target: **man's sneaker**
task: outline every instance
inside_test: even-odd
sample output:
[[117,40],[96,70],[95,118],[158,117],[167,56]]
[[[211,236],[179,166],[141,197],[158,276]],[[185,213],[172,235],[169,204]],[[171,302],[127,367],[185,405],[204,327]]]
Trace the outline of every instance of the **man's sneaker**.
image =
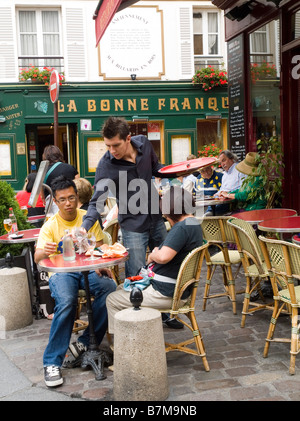
[[54,387],[62,384],[63,383],[63,379],[61,374],[61,370],[60,367],[52,365],[50,366],[45,366],[44,369],[44,376],[45,384],[49,387]]
[[64,368],[73,368],[81,365],[82,355],[83,353],[87,351],[87,347],[83,344],[82,343],[77,341],[70,344],[63,365]]

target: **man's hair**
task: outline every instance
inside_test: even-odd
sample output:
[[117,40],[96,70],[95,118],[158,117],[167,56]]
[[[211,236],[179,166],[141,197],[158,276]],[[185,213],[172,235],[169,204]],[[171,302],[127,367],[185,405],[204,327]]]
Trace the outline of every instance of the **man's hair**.
[[76,184],[79,200],[82,204],[85,204],[89,202],[93,194],[93,188],[90,182],[87,180],[83,178],[77,178],[74,180],[75,186]]
[[181,187],[177,186],[172,186],[166,192],[163,196],[160,204],[163,215],[164,215],[172,219],[175,223],[178,222],[183,215],[191,214],[195,213],[195,202],[193,197],[191,193],[185,189]]
[[229,150],[224,150],[219,153],[219,157],[223,154],[229,159],[233,160],[234,162],[238,162],[238,158],[237,155],[236,155]]
[[60,149],[57,146],[53,145],[49,145],[45,147],[45,148],[42,156],[43,160],[48,160],[50,163],[51,164],[58,162],[64,162],[64,158],[62,153]]
[[105,122],[102,128],[102,133],[104,138],[110,139],[118,135],[122,140],[126,140],[127,137],[130,133],[130,129],[128,123],[124,118],[118,117],[109,117]]
[[73,187],[76,193],[77,193],[77,189],[75,184],[74,181],[68,178],[67,178],[63,175],[57,177],[52,181],[51,186],[52,192],[54,197],[56,196],[56,192],[62,190],[69,189],[67,188]]

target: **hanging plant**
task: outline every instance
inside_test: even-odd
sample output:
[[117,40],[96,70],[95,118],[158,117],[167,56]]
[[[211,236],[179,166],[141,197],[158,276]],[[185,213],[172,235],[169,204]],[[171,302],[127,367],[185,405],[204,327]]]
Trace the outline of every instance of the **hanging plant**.
[[[37,82],[42,83],[47,86],[49,86],[50,78],[50,76],[53,70],[55,70],[54,68],[44,67],[41,69],[35,66],[30,65],[30,67],[21,69],[20,71],[19,78],[20,81],[23,82],[30,79],[33,82]],[[65,80],[64,74],[62,71],[60,74],[59,72],[60,86]]]
[[198,152],[198,157],[218,157],[221,151],[221,149],[217,147],[214,143],[209,144],[211,145],[204,145]]
[[227,72],[223,69],[216,69],[209,65],[209,66],[201,69],[196,72],[192,79],[192,83],[195,85],[201,85],[202,89],[206,91],[210,90],[216,87],[226,87],[228,84],[228,79]]

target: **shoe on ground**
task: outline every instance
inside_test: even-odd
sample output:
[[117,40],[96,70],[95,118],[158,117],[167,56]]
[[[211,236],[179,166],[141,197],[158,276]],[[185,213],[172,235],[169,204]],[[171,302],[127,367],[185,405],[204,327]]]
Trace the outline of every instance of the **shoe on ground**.
[[44,376],[45,384],[49,387],[55,387],[61,385],[63,382],[63,380],[60,367],[53,365],[49,366],[45,366],[44,369]]
[[70,344],[66,355],[65,358],[63,365],[64,368],[72,368],[77,367],[81,365],[82,358],[82,354],[87,351],[87,347],[83,344],[81,342],[77,341]]
[[213,212],[211,211],[206,211],[208,212],[204,213],[204,217],[213,216]]
[[[261,287],[261,291],[264,298],[273,298],[273,290],[271,285],[265,284]],[[253,301],[253,302],[258,300],[262,298],[261,297],[257,290],[253,295],[252,293],[250,300]]]
[[185,326],[183,324],[176,319],[174,318],[170,318],[169,315],[170,314],[162,313],[162,320],[165,325],[170,328],[175,329],[181,329]]

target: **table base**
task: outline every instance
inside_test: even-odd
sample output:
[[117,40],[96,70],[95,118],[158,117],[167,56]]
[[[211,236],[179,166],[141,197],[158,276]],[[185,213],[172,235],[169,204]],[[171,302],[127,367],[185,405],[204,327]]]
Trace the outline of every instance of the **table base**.
[[82,358],[81,367],[84,368],[91,366],[96,376],[95,377],[96,380],[102,380],[106,379],[107,376],[104,375],[104,364],[106,363],[107,366],[112,365],[113,361],[111,356],[108,352],[104,351],[92,350],[88,350],[83,354]]

